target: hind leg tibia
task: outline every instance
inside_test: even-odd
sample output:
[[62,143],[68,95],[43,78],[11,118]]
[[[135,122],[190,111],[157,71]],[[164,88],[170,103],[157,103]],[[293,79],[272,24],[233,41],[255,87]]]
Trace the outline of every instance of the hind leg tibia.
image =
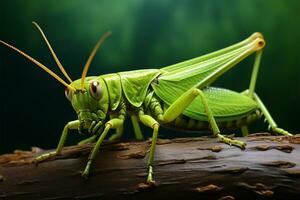
[[273,119],[271,115],[261,100],[258,95],[254,93],[254,99],[258,104],[258,105],[264,116],[269,125],[268,127],[269,131],[271,131],[275,133],[287,136],[292,136],[292,134],[287,131],[283,129],[278,127],[276,123]]

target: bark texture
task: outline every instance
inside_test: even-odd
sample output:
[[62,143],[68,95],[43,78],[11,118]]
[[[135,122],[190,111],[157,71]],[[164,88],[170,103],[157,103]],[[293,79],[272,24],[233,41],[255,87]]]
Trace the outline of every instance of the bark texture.
[[86,180],[80,176],[80,171],[84,169],[88,155],[93,145],[72,146],[64,148],[62,155],[48,161],[43,162],[36,166],[33,161],[36,156],[46,151],[34,147],[31,151],[23,151],[17,150],[12,154],[0,155],[0,199],[60,199],[160,199],[220,199],[224,200],[239,199],[298,199],[300,195],[300,136],[287,137],[275,136],[269,136],[265,134],[255,134],[248,137],[238,139],[248,142],[245,150],[241,150],[235,147],[220,143],[217,139],[205,137],[193,138],[165,139],[159,139],[156,151],[154,170],[155,185],[145,185],[148,149],[149,151],[150,141],[136,142],[105,143],[91,169],[90,177]]

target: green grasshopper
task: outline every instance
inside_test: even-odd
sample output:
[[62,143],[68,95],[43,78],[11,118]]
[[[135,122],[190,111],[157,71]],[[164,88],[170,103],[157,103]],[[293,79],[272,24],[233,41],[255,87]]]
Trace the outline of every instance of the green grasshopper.
[[[100,38],[90,55],[85,65],[80,79],[73,81],[66,72],[53,50],[41,28],[33,22],[41,34],[58,66],[65,77],[70,83],[65,81],[41,63],[10,44],[0,41],[3,44],[21,54],[51,75],[66,87],[65,93],[67,98],[71,103],[78,116],[78,119],[67,123],[64,128],[56,150],[36,157],[36,162],[40,162],[55,156],[61,153],[69,131],[73,129],[87,132],[88,138],[78,144],[82,144],[97,141],[90,154],[82,176],[87,177],[90,171],[90,167],[97,154],[102,143],[110,129],[116,129],[116,133],[111,136],[111,140],[120,138],[123,132],[124,119],[129,115],[132,121],[136,138],[143,139],[139,124],[139,122],[154,130],[147,165],[147,183],[154,183],[153,166],[154,154],[160,125],[176,129],[197,131],[204,130],[212,130],[213,135],[225,143],[245,148],[246,144],[242,141],[226,137],[220,134],[220,129],[232,129],[241,128],[243,135],[248,135],[247,125],[253,121],[264,115],[271,131],[275,133],[290,136],[288,132],[278,127],[258,95],[254,91],[262,53],[265,42],[261,33],[255,33],[246,39],[229,47],[186,61],[159,69],[149,69],[121,72],[97,76],[87,76],[88,70],[98,48],[111,33],[107,33]],[[218,78],[241,61],[253,53],[256,53],[249,89],[239,93],[229,90],[209,86]]]

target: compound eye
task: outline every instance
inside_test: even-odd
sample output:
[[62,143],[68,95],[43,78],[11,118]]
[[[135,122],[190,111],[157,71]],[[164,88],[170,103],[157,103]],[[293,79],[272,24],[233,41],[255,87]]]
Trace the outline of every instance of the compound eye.
[[65,90],[65,95],[68,100],[71,101],[72,96],[71,92],[67,87]]
[[96,80],[90,82],[90,93],[93,98],[97,100],[99,100],[101,98],[102,94],[102,90],[101,86],[98,81],[94,81]]

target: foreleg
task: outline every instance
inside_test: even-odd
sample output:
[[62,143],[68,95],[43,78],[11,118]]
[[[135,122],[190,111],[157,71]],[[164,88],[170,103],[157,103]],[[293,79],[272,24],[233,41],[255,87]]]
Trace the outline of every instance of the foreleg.
[[88,130],[89,135],[90,134],[94,134],[88,138],[83,140],[78,143],[78,145],[83,145],[85,144],[94,142],[99,135],[103,130],[104,126],[102,126],[102,121],[96,122],[97,121],[93,121]]
[[84,171],[83,170],[82,176],[87,178],[89,174],[90,168],[90,167],[92,163],[99,151],[99,149],[102,143],[110,129],[114,128],[118,128],[122,127],[124,122],[124,118],[114,118],[105,123],[105,126],[104,130],[97,141],[89,156],[87,164]]
[[116,128],[116,132],[109,137],[109,141],[116,141],[120,140],[122,136],[124,131],[124,127],[123,126],[119,126],[121,127]]
[[35,161],[38,163],[55,156],[60,154],[63,148],[65,141],[66,141],[69,130],[74,129],[78,129],[80,123],[79,120],[75,120],[75,121],[68,122],[65,126],[62,133],[60,140],[57,147],[55,151],[46,153],[39,156],[35,158]]
[[98,135],[94,135],[90,137],[79,142],[78,141],[78,145],[82,145],[94,142],[96,139]]

